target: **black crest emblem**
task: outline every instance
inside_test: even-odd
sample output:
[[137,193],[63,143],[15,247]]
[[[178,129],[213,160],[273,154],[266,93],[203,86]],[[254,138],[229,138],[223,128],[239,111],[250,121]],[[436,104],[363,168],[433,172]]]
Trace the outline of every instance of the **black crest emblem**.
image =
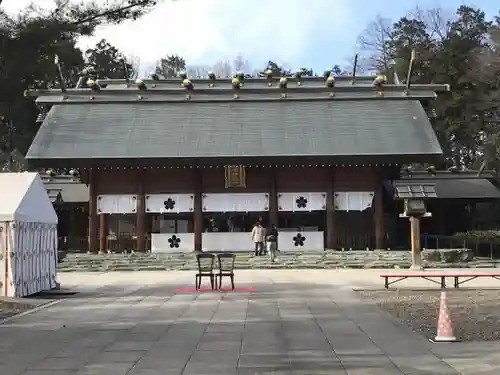
[[172,210],[174,209],[176,204],[175,200],[169,198],[165,201],[164,202],[164,206],[166,210]]
[[296,199],[295,203],[296,203],[297,208],[306,208],[307,206],[308,201],[305,197],[301,196],[300,197]]
[[175,235],[172,236],[172,237],[168,239],[169,244],[170,248],[179,248],[181,241],[181,239]]
[[300,247],[304,246],[304,243],[306,239],[304,236],[299,233],[294,237],[293,236],[294,246],[296,247],[300,246]]

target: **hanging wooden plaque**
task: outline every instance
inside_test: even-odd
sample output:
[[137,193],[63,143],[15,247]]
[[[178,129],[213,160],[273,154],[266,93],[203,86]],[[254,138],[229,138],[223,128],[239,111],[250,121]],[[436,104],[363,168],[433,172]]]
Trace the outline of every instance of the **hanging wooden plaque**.
[[246,174],[245,167],[241,165],[226,165],[225,168],[225,188],[237,188],[246,187]]

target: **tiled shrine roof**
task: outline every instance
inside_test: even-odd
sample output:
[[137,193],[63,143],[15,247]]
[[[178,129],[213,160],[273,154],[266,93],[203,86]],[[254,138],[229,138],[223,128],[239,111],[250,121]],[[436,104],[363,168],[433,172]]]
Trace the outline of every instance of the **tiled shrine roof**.
[[327,162],[349,162],[354,157],[367,162],[392,161],[399,163],[415,161],[432,161],[442,153],[426,113],[420,103],[435,98],[437,92],[448,91],[448,85],[412,85],[409,91],[404,85],[384,85],[378,88],[372,84],[373,77],[361,78],[353,84],[350,78],[337,77],[333,87],[329,87],[323,77],[306,77],[299,81],[288,77],[285,88],[279,79],[247,79],[238,89],[231,80],[191,80],[188,87],[179,80],[142,80],[136,84],[128,84],[123,80],[107,80],[94,90],[90,88],[29,92],[41,106],[52,105],[27,155],[29,161],[93,160],[99,162],[114,159],[141,159],[196,163],[201,160],[227,160],[279,158],[320,158]]

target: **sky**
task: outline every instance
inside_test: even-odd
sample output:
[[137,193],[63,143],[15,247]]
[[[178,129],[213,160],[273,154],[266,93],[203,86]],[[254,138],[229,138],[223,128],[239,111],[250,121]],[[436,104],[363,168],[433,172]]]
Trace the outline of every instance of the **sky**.
[[[126,22],[120,25],[99,28],[94,38],[80,40],[80,47],[85,48],[104,38],[124,52],[126,56],[133,55],[140,59],[142,68],[154,67],[156,61],[169,54],[178,54],[184,57],[189,65],[212,65],[219,60],[232,60],[238,55],[249,61],[252,68],[263,68],[270,59],[291,68],[310,67],[317,71],[322,71],[333,64],[346,65],[356,49],[357,39],[369,23],[379,14],[386,18],[397,19],[416,7],[441,7],[452,13],[465,2],[454,0],[289,0],[163,0],[154,10],[137,21]],[[497,14],[500,7],[498,0],[477,0],[465,4],[482,8],[491,17]],[[14,14],[33,1],[29,0],[3,0],[2,7],[9,13]],[[33,0],[35,4],[41,7],[53,8],[54,0]],[[99,3],[107,0],[94,0]]]

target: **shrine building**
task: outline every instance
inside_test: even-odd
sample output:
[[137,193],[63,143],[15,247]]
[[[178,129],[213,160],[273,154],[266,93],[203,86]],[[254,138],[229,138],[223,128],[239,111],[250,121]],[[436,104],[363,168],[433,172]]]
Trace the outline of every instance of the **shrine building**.
[[374,81],[374,77],[315,77],[218,79],[212,75],[209,79],[140,80],[133,82],[122,80],[89,81],[87,88],[41,90],[29,92],[39,106],[43,122],[26,156],[31,168],[67,168],[88,186],[88,225],[89,251],[94,252],[118,248],[157,253],[203,251],[252,251],[253,247],[250,232],[255,223],[276,224],[280,232],[279,246],[282,251],[354,248],[385,248],[386,232],[386,201],[392,201],[383,188],[384,181],[398,179],[402,164],[438,162],[442,157],[442,152],[425,110],[438,93],[449,90],[448,86],[440,84],[406,86]]

